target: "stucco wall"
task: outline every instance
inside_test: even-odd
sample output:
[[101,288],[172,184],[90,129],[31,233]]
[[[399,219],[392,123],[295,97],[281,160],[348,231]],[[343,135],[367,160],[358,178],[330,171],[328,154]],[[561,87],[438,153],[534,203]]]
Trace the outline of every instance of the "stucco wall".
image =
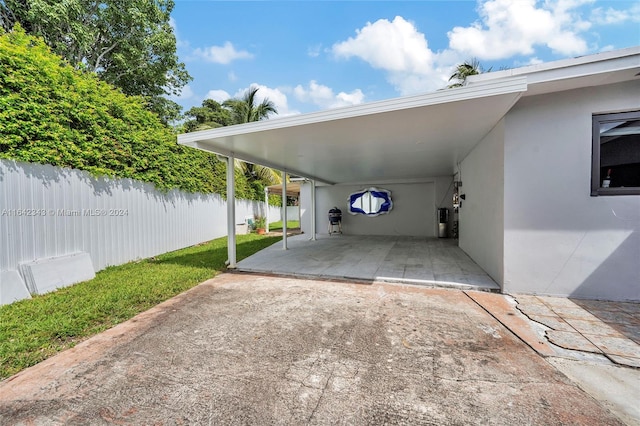
[[504,184],[504,291],[511,293],[532,293],[615,300],[640,300],[640,196],[590,196],[592,129],[592,114],[640,109],[640,90],[637,82],[632,82],[523,98],[507,116],[505,121]]
[[[326,233],[328,226],[328,210],[337,205],[343,212],[343,233],[354,235],[395,235],[436,237],[436,201],[436,194],[436,187],[441,188],[445,186],[444,181],[450,182],[452,178],[435,178],[431,182],[369,185],[340,185],[320,187],[316,187],[316,224],[318,233]],[[391,191],[394,207],[390,214],[381,215],[376,217],[355,216],[348,213],[347,200],[350,193],[372,186]],[[303,225],[308,227],[307,215],[303,213]],[[302,193],[304,203],[302,209],[306,211],[307,201]]]
[[459,166],[459,174],[458,178],[462,183],[459,193],[464,194],[466,198],[459,209],[459,246],[501,286],[503,281],[503,206],[504,184],[503,176],[504,164],[504,121],[500,121],[494,128],[468,155]]

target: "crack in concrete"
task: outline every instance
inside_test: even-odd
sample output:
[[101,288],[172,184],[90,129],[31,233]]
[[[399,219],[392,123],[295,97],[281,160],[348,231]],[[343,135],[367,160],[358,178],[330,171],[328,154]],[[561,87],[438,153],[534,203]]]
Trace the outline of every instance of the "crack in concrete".
[[336,367],[336,363],[332,363],[332,368],[326,381],[321,391],[321,393],[317,401],[315,406],[310,415],[307,421],[310,422],[316,413],[319,406],[325,394],[330,382],[333,378]]
[[531,384],[546,385],[549,383],[548,382],[540,381],[517,381],[490,379],[469,378],[467,379],[459,378],[455,378],[445,377],[437,375],[432,375],[437,379],[445,381],[454,382],[458,382],[462,383],[465,382],[488,383],[502,384],[521,385],[527,385]]

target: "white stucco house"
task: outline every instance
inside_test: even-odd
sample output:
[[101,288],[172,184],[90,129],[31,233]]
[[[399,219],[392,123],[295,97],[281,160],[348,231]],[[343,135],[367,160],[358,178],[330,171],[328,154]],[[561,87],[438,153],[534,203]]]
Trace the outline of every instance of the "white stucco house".
[[437,207],[452,208],[454,190],[462,200],[457,216],[458,245],[499,284],[503,293],[530,293],[613,300],[640,300],[640,46],[621,50],[470,77],[465,87],[241,125],[179,135],[178,143],[268,166],[310,179],[301,187],[301,222],[305,233],[326,232],[328,221],[326,212],[333,206],[345,206],[351,192],[372,186],[387,189],[393,194],[393,212],[373,218],[344,217],[344,233],[363,235],[395,235],[437,237]]

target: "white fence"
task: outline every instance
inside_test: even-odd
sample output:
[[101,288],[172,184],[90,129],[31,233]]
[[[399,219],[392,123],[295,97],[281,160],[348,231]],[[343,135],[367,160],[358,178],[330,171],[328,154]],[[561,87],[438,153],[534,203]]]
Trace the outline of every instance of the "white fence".
[[287,220],[290,221],[299,221],[300,219],[300,207],[298,206],[287,206]]
[[[157,191],[153,185],[129,179],[116,179],[96,178],[85,172],[46,165],[0,160],[0,272],[17,270],[21,263],[80,252],[89,252],[96,272],[110,265],[116,265],[189,246],[226,235],[226,201],[216,194],[190,194],[175,190],[165,193]],[[236,223],[244,223],[246,216],[265,215],[263,202],[236,200]],[[269,216],[272,221],[281,220],[281,208],[270,207]]]

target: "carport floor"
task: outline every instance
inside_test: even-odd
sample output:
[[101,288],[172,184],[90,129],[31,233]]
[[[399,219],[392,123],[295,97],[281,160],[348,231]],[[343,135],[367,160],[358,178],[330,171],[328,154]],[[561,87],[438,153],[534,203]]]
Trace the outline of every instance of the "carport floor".
[[288,250],[284,250],[281,241],[239,262],[237,266],[237,271],[263,273],[287,276],[379,282],[392,282],[499,292],[499,287],[487,273],[481,268],[458,246],[456,240],[420,237],[332,235],[319,234],[316,241],[312,241],[308,235],[303,234],[288,238]]

